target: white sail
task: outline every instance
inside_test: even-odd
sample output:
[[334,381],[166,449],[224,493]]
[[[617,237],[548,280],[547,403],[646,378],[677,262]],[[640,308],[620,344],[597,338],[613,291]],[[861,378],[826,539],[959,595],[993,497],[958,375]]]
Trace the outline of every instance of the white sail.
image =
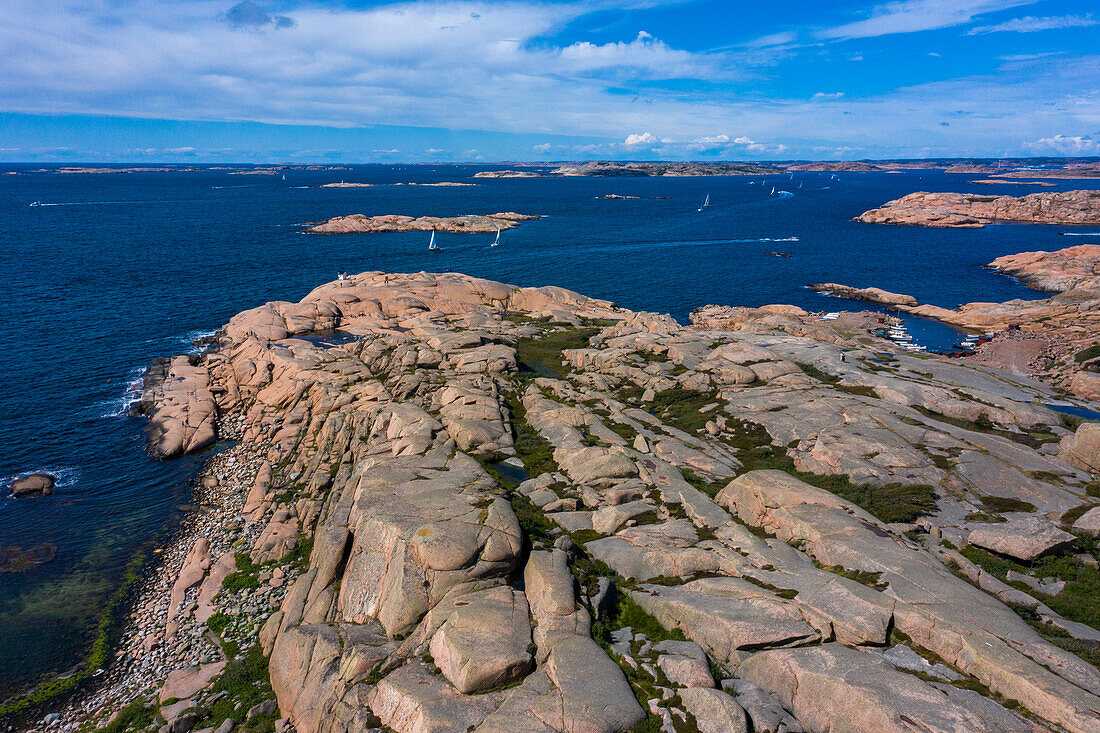
[[773,186],[770,193],[773,195],[776,193],[775,187]]
[[499,245],[501,229],[500,230],[499,226],[496,232],[496,236],[494,242],[490,246],[495,247]]
[[433,228],[431,235],[429,246],[428,250],[433,251],[438,249],[438,248],[435,242],[435,231]]

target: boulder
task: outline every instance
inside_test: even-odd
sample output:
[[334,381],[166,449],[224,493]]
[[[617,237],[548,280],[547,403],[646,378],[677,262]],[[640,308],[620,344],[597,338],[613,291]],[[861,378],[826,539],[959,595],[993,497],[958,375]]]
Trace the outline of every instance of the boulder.
[[528,603],[523,593],[503,585],[489,590],[465,595],[453,602],[457,607],[439,629],[431,641],[430,650],[435,663],[444,675],[460,692],[468,694],[505,685],[525,676],[534,667],[528,647],[531,642]]
[[685,710],[695,717],[699,733],[747,733],[749,729],[746,711],[727,693],[712,688],[702,687],[692,687],[678,691]]
[[1095,506],[1086,512],[1073,523],[1073,531],[1090,534],[1096,536],[1100,536],[1100,506]]
[[56,483],[56,477],[43,473],[36,473],[14,479],[8,484],[12,497],[41,496],[47,496],[51,494]]
[[1049,521],[1034,517],[1023,519],[1014,519],[1003,523],[984,525],[969,534],[968,544],[1021,560],[1030,561],[1046,553],[1068,549],[1072,546],[1076,538],[1071,534],[1060,529]]
[[223,661],[195,667],[188,667],[175,670],[169,673],[159,693],[159,700],[163,702],[169,699],[183,699],[190,698],[204,688],[224,670],[227,662]]
[[1100,423],[1094,422],[1085,422],[1080,425],[1072,436],[1065,437],[1061,442],[1058,457],[1073,466],[1100,476]]

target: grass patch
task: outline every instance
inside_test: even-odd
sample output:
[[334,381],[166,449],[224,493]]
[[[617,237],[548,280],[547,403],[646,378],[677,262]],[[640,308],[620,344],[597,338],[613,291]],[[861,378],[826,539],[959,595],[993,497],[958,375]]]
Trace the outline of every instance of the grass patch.
[[[250,707],[275,697],[269,681],[268,663],[258,644],[251,647],[241,658],[230,661],[222,673],[213,683],[211,689],[213,694],[226,693],[208,708],[200,710],[200,719],[194,728],[216,726],[228,718],[243,722]],[[274,724],[279,715],[277,711],[269,715],[254,717],[246,723],[242,723],[235,730],[250,733],[267,733],[274,730]]]
[[1073,357],[1077,363],[1082,363],[1093,359],[1100,358],[1100,343],[1096,343],[1075,353]]
[[1029,513],[1037,511],[1037,507],[1029,502],[1024,501],[1012,498],[983,495],[979,497],[981,505],[986,511],[994,513],[1017,512],[1025,512]]
[[235,552],[237,570],[233,573],[226,576],[222,585],[222,592],[232,593],[247,589],[256,589],[259,585],[260,566],[253,563],[248,553],[242,552]]
[[784,447],[772,445],[770,436],[760,424],[737,420],[730,423],[734,433],[726,442],[735,449],[746,471],[765,469],[782,470],[807,483],[829,491],[859,506],[885,523],[910,523],[922,516],[932,513],[936,507],[936,496],[934,487],[924,484],[904,485],[897,482],[880,486],[853,483],[847,475],[821,475],[798,470]]
[[514,434],[513,443],[518,456],[524,464],[528,474],[532,478],[548,472],[556,472],[559,468],[553,457],[553,446],[526,422],[526,410],[520,400],[514,394],[509,394],[506,399],[511,415],[511,422]]
[[824,383],[832,385],[840,381],[841,377],[825,372],[819,369],[814,365],[800,362],[795,362],[798,367],[808,376]]
[[693,433],[701,429],[711,418],[709,414],[701,412],[702,408],[716,401],[715,393],[677,387],[657,393],[648,406],[651,412],[666,422],[686,432]]
[[562,365],[563,351],[567,349],[580,349],[589,347],[591,337],[599,333],[600,328],[568,328],[560,331],[552,331],[537,338],[529,337],[519,338],[516,343],[517,361],[521,371],[542,376],[563,377],[569,370]]
[[[1001,580],[1007,582],[1007,573],[1011,570],[1038,578],[1053,577],[1067,582],[1065,588],[1057,595],[1042,594],[1026,587],[1019,588],[1030,594],[1041,596],[1044,603],[1061,616],[1100,630],[1100,570],[1068,554],[1041,557],[1028,564],[994,554],[979,548],[969,546],[958,550],[964,557]],[[1076,551],[1096,555],[1096,539],[1080,537],[1077,542]]]
[[684,479],[695,488],[702,492],[713,499],[729,481],[718,480],[714,482],[710,482],[694,473],[690,469],[682,468],[681,473]]
[[878,399],[879,396],[873,387],[860,385],[853,385],[835,384],[833,389],[850,394],[874,398]]
[[155,715],[155,706],[146,707],[148,702],[143,698],[138,698],[127,705],[117,714],[115,718],[106,725],[97,729],[97,733],[121,733],[128,730],[142,730],[151,724]]
[[638,435],[638,431],[628,424],[611,421],[606,426],[625,440],[628,444],[632,444]]
[[882,573],[865,571],[853,570],[836,565],[825,565],[815,561],[814,565],[821,569],[839,575],[879,591],[883,591],[888,587],[888,583],[881,581]]

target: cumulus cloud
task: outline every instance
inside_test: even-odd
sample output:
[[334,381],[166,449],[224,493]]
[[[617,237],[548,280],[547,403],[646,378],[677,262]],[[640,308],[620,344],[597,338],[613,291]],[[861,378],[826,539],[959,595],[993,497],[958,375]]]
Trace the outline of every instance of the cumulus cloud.
[[532,146],[532,149],[539,152],[545,152],[549,151],[552,147],[550,143],[543,143]]
[[1025,148],[1037,153],[1048,153],[1052,152],[1062,155],[1076,155],[1100,152],[1100,143],[1089,135],[1081,136],[1067,136],[1060,134],[1043,138],[1023,144]]
[[697,144],[713,144],[728,143],[730,139],[727,135],[722,134],[714,136],[706,136],[692,141]]
[[244,0],[229,9],[224,15],[224,19],[232,28],[259,27],[273,25],[277,28],[288,28],[295,25],[294,20],[287,16],[269,14],[258,5],[250,0]]
[[648,132],[643,133],[633,133],[628,135],[623,144],[628,147],[632,147],[641,145],[652,144],[658,142],[657,138],[652,134]]
[[1066,15],[1068,16],[1045,17],[1028,16],[1014,19],[995,25],[977,26],[967,31],[967,35],[975,35],[1002,32],[1012,32],[1023,33],[1081,27],[1090,27],[1096,25],[1099,21],[1093,19],[1091,15]]

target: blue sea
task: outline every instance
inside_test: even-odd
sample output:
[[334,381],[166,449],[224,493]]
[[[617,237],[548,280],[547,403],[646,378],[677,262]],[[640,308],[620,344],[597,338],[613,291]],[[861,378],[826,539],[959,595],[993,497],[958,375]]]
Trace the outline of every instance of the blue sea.
[[[41,166],[0,166],[20,174],[0,176],[0,266],[6,291],[0,301],[0,447],[0,486],[21,473],[46,470],[61,477],[54,495],[40,499],[0,499],[0,547],[56,546],[56,557],[27,571],[0,573],[0,698],[45,675],[65,671],[82,660],[97,614],[135,551],[172,527],[201,457],[158,463],[145,455],[141,418],[127,417],[127,405],[143,366],[153,357],[187,351],[196,337],[218,328],[237,312],[273,299],[295,300],[343,270],[456,271],[522,285],[558,284],[635,309],[669,312],[682,322],[698,305],[791,303],[819,311],[853,306],[806,290],[806,284],[824,281],[886,288],[939,306],[1043,296],[982,266],[999,255],[1080,244],[1100,238],[1059,236],[1058,226],[999,225],[973,231],[863,225],[849,219],[867,209],[916,190],[1018,195],[1051,188],[970,185],[971,176],[929,171],[674,179],[614,178],[472,179],[481,166],[360,166],[338,171],[287,170],[283,176],[231,175],[225,170],[104,174],[32,172]],[[438,235],[442,251],[429,254],[424,233],[329,236],[303,236],[300,225],[346,214],[451,215],[500,211],[542,214],[543,218],[502,234],[500,247],[489,248],[489,235]],[[940,324],[912,321],[909,329],[931,348],[949,346],[959,335]],[[475,187],[395,186],[390,183],[475,182]],[[370,188],[314,188],[338,180],[379,184]],[[1100,187],[1097,182],[1067,181],[1058,188]],[[605,193],[641,197],[609,201]],[[697,211],[708,194],[712,206]]]

